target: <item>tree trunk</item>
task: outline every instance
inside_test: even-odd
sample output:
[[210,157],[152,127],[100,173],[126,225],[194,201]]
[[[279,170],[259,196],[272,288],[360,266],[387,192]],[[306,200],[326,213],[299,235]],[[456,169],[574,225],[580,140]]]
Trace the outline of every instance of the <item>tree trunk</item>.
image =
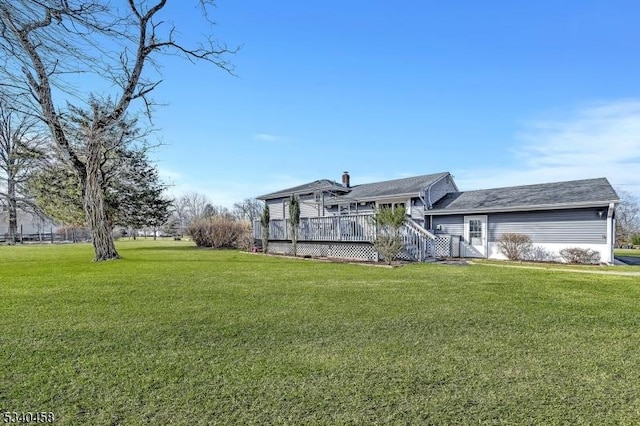
[[15,181],[11,176],[8,180],[8,207],[9,215],[8,244],[13,246],[16,242],[17,226],[17,206],[15,190]]
[[110,222],[106,214],[104,206],[104,193],[102,185],[102,176],[100,168],[100,143],[97,141],[89,141],[87,151],[86,174],[83,181],[84,208],[88,225],[90,229],[95,255],[94,261],[103,261],[107,260],[118,259],[119,256],[115,248]]

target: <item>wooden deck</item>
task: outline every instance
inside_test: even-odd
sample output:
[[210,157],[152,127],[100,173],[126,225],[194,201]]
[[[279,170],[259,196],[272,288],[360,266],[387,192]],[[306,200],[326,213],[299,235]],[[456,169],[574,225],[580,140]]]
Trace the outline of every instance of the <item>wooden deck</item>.
[[[372,214],[348,215],[306,218],[301,218],[298,233],[298,242],[303,243],[367,243],[371,245],[375,240],[377,231]],[[410,260],[424,261],[429,258],[450,256],[451,237],[447,236],[435,235],[424,229],[408,218],[400,233],[405,247],[403,257]],[[286,242],[291,240],[291,227],[287,219],[270,220],[269,227],[269,241],[278,242]],[[262,240],[262,226],[257,220],[254,224],[254,239]]]
[[[369,214],[362,214],[360,215],[352,215],[306,218],[301,218],[298,233],[298,241],[317,241],[372,242],[376,239],[376,228],[373,221],[373,215]],[[283,241],[291,239],[291,227],[288,220],[271,220],[269,224],[269,240]],[[262,228],[259,222],[254,223],[254,238],[261,239]]]

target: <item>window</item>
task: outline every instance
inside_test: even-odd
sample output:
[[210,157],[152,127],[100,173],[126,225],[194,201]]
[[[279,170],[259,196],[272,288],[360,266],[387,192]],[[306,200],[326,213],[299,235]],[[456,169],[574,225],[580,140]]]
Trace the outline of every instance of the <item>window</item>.
[[342,215],[349,215],[350,213],[350,204],[339,204],[339,214]]
[[469,222],[469,240],[472,241],[475,239],[481,239],[482,237],[482,221],[478,219],[471,219]]
[[397,208],[401,208],[399,207],[405,208],[405,203],[403,202],[395,202],[393,203],[379,203],[378,205],[378,209],[388,208],[389,209],[395,210]]

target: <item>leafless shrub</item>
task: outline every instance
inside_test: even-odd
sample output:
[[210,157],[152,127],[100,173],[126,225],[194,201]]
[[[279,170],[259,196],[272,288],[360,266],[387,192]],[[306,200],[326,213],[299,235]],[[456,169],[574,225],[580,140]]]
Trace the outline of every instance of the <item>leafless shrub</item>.
[[514,261],[519,260],[524,260],[530,251],[532,244],[531,239],[527,234],[513,233],[504,233],[497,242],[500,252],[510,260]]
[[554,261],[555,257],[551,252],[542,247],[538,246],[532,246],[525,255],[524,260],[536,262],[547,262]]
[[212,216],[214,217],[198,219],[192,222],[188,228],[188,232],[198,247],[210,247],[219,249],[226,248],[245,249],[250,246],[251,230],[247,223],[243,222],[235,221],[228,217],[220,216]]
[[594,250],[575,247],[571,247],[560,250],[560,254],[564,260],[568,263],[579,264],[596,264],[600,263],[600,253]]

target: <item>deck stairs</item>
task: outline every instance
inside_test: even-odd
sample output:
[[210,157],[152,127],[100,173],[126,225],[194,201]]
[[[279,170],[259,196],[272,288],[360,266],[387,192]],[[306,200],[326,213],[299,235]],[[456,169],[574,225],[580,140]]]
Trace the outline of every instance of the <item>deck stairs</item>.
[[401,232],[405,248],[401,256],[408,260],[424,262],[435,258],[434,242],[437,237],[408,216],[401,230]]

